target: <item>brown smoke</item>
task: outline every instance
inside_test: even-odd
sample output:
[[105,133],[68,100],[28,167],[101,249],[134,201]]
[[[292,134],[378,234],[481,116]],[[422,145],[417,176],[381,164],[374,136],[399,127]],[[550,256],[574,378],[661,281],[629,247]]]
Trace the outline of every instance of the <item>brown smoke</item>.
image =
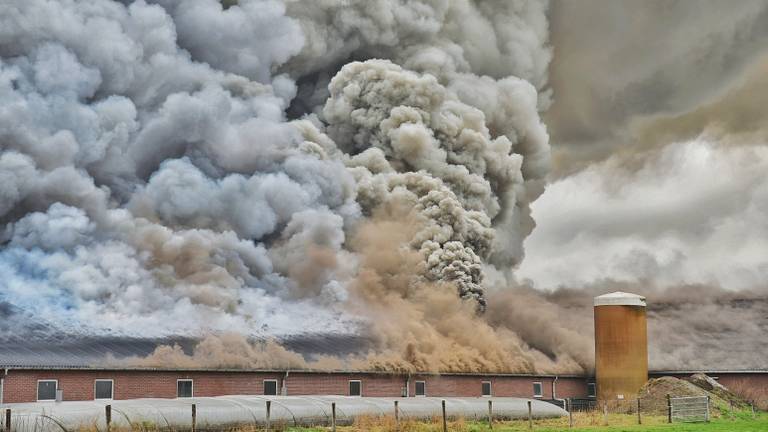
[[[404,246],[418,225],[413,214],[406,213],[404,209],[390,208],[379,212],[356,234],[354,247],[363,257],[360,274],[354,285],[358,307],[370,316],[376,351],[366,357],[367,368],[449,372],[486,372],[583,371],[590,363],[589,354],[581,366],[568,355],[560,356],[561,350],[554,345],[547,345],[545,353],[528,345],[517,332],[516,315],[529,300],[512,294],[495,298],[487,315],[478,315],[474,307],[456,296],[455,287],[449,284],[435,284],[424,281],[418,270],[422,260]],[[557,337],[547,342],[559,342]],[[558,325],[553,320],[549,325]]]
[[718,286],[698,285],[682,285],[672,288],[655,286],[652,281],[624,282],[608,280],[568,290],[564,288],[542,295],[546,303],[562,312],[559,318],[571,321],[563,324],[578,330],[582,338],[588,340],[591,348],[593,331],[592,312],[592,297],[616,290],[638,293],[647,297],[648,306],[649,367],[653,370],[695,370],[758,369],[764,367],[764,360],[768,354],[768,347],[760,342],[768,328],[768,297],[760,286],[755,289],[729,292]]
[[353,284],[351,301],[358,312],[366,314],[372,323],[374,350],[366,356],[369,368],[382,370],[465,371],[513,370],[528,371],[533,370],[533,362],[514,344],[502,343],[492,329],[477,318],[474,305],[463,301],[456,295],[456,287],[450,284],[426,282],[418,271],[423,262],[417,253],[405,247],[418,224],[402,209],[389,209],[381,212],[359,230],[354,240],[354,246],[363,257],[358,277]]
[[[360,259],[356,275],[349,285],[350,296],[342,306],[354,313],[368,318],[371,351],[347,357],[326,356],[308,360],[273,341],[251,342],[237,334],[210,335],[200,342],[191,354],[185,354],[179,346],[160,346],[150,357],[129,359],[121,363],[137,366],[187,367],[278,368],[336,370],[344,369],[390,371],[473,372],[538,372],[575,373],[592,370],[593,364],[592,296],[616,290],[636,292],[647,296],[649,303],[649,349],[651,369],[713,369],[724,363],[730,367],[753,368],[759,366],[754,360],[768,355],[760,344],[743,344],[744,339],[759,341],[768,327],[768,302],[761,289],[728,293],[718,287],[699,285],[680,286],[673,290],[656,287],[649,281],[634,283],[607,281],[574,289],[559,289],[550,293],[542,293],[523,286],[500,286],[489,290],[489,307],[485,315],[477,315],[474,303],[459,299],[454,284],[430,282],[423,277],[423,261],[418,252],[409,247],[409,240],[423,228],[420,216],[404,203],[393,199],[387,206],[379,207],[368,221],[360,225],[350,241],[350,247]],[[307,286],[312,286],[311,275],[334,270],[339,263],[320,248],[299,272],[306,272]]]
[[274,341],[270,340],[263,342],[250,342],[242,335],[235,333],[226,333],[218,335],[209,335],[197,344],[192,354],[186,354],[179,345],[164,345],[157,347],[153,353],[143,358],[135,357],[118,360],[108,359],[106,363],[111,364],[128,365],[136,367],[191,368],[244,368],[261,369],[290,368],[307,368],[307,364],[299,354],[289,351]]
[[[189,355],[179,346],[160,346],[146,358],[106,359],[108,365],[145,367],[284,369],[461,372],[509,372],[588,373],[594,368],[593,347],[592,297],[613,290],[626,290],[640,293],[648,297],[649,356],[651,369],[717,370],[725,367],[747,369],[760,367],[758,359],[768,356],[764,345],[742,343],[747,340],[759,341],[768,329],[768,299],[757,291],[726,293],[717,287],[687,286],[669,290],[611,281],[577,289],[560,289],[546,295],[521,287],[493,293],[486,316],[477,316],[472,308],[449,292],[426,287],[395,270],[399,264],[408,264],[407,254],[379,252],[365,256],[381,265],[366,266],[366,274],[358,279],[362,290],[355,304],[362,310],[368,310],[373,323],[370,332],[374,345],[370,352],[346,357],[324,356],[309,360],[283,347],[276,341],[250,342],[242,335],[234,333],[206,336]],[[408,232],[407,226],[396,222],[379,222],[366,226],[364,237],[380,246],[397,243],[393,238]],[[403,290],[396,294],[383,292],[394,286]]]
[[574,373],[588,371],[592,366],[591,339],[575,328],[570,330],[559,316],[559,306],[548,302],[533,291],[520,288],[503,290],[495,295],[492,306],[485,315],[478,315],[475,303],[459,298],[455,284],[427,281],[423,275],[424,259],[409,246],[410,238],[421,229],[423,222],[418,214],[402,203],[391,202],[386,207],[378,208],[370,219],[359,227],[351,241],[351,248],[361,257],[357,275],[349,285],[350,296],[344,307],[357,314],[368,318],[371,347],[369,352],[343,358],[325,356],[309,362],[273,341],[251,343],[242,336],[231,334],[209,336],[197,345],[192,354],[185,354],[180,347],[160,346],[148,358],[130,359],[128,363],[137,366],[154,366],[315,369],[334,370],[343,369],[412,372],[541,372]]

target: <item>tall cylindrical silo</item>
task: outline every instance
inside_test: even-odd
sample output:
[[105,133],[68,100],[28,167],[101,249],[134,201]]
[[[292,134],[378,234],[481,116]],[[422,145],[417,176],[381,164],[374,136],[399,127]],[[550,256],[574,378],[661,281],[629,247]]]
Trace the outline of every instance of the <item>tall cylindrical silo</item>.
[[595,297],[594,304],[595,346],[597,395],[599,400],[633,399],[648,379],[647,325],[645,297],[631,293],[616,292]]

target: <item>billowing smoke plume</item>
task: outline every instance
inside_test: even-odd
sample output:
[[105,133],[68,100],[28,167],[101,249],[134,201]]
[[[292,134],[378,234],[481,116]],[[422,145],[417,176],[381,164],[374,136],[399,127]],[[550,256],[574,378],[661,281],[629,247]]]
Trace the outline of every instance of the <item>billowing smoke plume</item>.
[[[170,335],[199,336],[227,331],[264,339],[307,331],[362,334],[371,339],[369,351],[337,360],[358,367],[445,370],[581,370],[592,362],[581,342],[568,349],[555,346],[575,333],[558,327],[528,342],[515,331],[520,320],[506,318],[488,301],[487,288],[506,289],[510,270],[522,261],[522,242],[534,227],[528,205],[541,194],[549,165],[548,135],[538,115],[550,102],[546,72],[550,57],[545,3],[509,1],[336,1],[244,0],[223,4],[215,0],[91,1],[18,0],[0,4],[0,221],[3,226],[0,254],[0,300],[23,310],[36,310],[57,328],[73,333],[160,337]],[[262,354],[294,366],[306,361],[269,343],[258,345],[207,338],[189,362],[212,366],[221,347],[237,348],[220,364],[264,366]],[[188,355],[163,347],[152,358],[167,363]]]

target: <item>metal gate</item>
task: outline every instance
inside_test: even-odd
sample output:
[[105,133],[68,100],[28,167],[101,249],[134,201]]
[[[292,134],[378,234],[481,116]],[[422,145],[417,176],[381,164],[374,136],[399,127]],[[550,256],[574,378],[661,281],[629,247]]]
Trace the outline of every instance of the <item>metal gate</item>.
[[673,397],[669,399],[669,422],[709,422],[709,396],[703,396],[701,397]]

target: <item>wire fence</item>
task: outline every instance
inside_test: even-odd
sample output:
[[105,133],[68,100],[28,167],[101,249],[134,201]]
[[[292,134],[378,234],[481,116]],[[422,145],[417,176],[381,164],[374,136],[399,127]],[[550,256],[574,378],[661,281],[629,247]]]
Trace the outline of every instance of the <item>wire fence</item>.
[[667,395],[664,397],[652,396],[630,399],[603,401],[598,401],[594,399],[565,399],[565,408],[569,413],[569,417],[576,417],[569,423],[579,425],[621,425],[654,423],[708,422],[715,416],[732,419],[739,418],[746,419],[750,418],[754,419],[763,411],[761,406],[752,400],[744,400],[736,398],[726,399],[718,399],[718,407],[709,396],[681,396]]
[[282,430],[287,427],[306,426],[325,426],[334,429],[338,425],[350,425],[362,418],[395,419],[386,421],[394,425],[439,419],[444,425],[463,419],[471,421],[495,421],[521,419],[531,422],[545,418],[560,418],[564,411],[544,401],[513,398],[375,398],[318,396],[314,397],[260,397],[233,396],[189,399],[149,399],[103,403],[91,401],[55,403],[46,406],[47,412],[24,412],[20,406],[7,412],[7,425],[0,428],[4,432],[67,432],[78,431],[101,432],[144,431],[269,430]]
[[[592,399],[525,400],[517,399],[514,407],[503,399],[449,399],[431,398],[407,398],[391,400],[380,398],[340,398],[315,397],[303,398],[301,405],[288,398],[199,398],[195,400],[149,400],[144,403],[103,404],[100,411],[85,409],[85,405],[68,405],[66,411],[29,413],[5,411],[0,426],[0,432],[67,432],[188,431],[197,432],[219,430],[254,432],[258,430],[281,431],[297,426],[323,426],[335,431],[336,425],[357,425],[359,430],[377,430],[397,432],[420,430],[414,423],[433,423],[431,430],[467,430],[462,424],[467,421],[485,423],[490,431],[496,422],[509,421],[518,422],[517,428],[544,429],[610,426],[655,425],[678,422],[707,422],[712,418],[714,409],[720,417],[744,419],[760,415],[753,405],[739,405],[730,400],[716,408],[709,397],[680,397],[668,396],[604,401]],[[556,407],[565,408],[565,416]]]

